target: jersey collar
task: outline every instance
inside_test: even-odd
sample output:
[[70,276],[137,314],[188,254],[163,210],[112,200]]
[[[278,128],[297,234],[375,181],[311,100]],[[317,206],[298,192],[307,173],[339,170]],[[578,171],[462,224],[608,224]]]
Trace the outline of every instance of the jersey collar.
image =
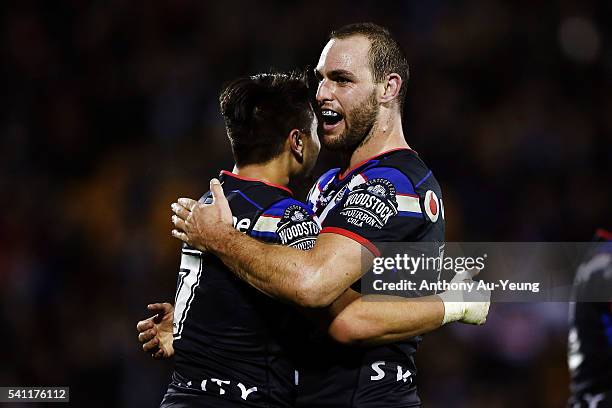
[[220,174],[224,175],[241,180],[245,181],[254,182],[259,182],[267,185],[271,187],[277,188],[287,192],[291,195],[293,196],[293,192],[288,188],[287,187],[272,183],[267,182],[259,179],[250,178],[238,175],[232,172],[226,170],[222,170]]
[[400,148],[396,148],[385,151],[377,154],[360,162],[348,169],[343,172],[339,171],[338,175],[338,179],[341,181],[342,180],[359,168],[370,161],[382,156],[396,151],[405,150],[410,151],[417,154],[415,151],[409,148],[402,147]]

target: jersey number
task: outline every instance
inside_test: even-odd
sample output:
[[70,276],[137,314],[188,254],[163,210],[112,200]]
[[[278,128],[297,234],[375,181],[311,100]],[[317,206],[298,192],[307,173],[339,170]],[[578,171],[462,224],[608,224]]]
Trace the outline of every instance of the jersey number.
[[201,252],[193,250],[187,250],[183,250],[178,278],[176,295],[175,300],[175,305],[173,325],[173,334],[175,339],[180,339],[181,337],[183,326],[195,294],[195,290],[199,283],[202,272],[202,263]]

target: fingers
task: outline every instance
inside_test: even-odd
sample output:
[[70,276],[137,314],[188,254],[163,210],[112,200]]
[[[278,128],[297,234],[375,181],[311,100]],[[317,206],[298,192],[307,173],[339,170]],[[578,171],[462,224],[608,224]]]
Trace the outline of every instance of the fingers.
[[190,243],[189,237],[183,232],[173,229],[172,232],[172,236],[188,244]]
[[172,229],[172,236],[188,244],[189,244],[189,239],[187,235],[182,231],[186,231],[186,225],[185,220],[190,216],[192,207],[197,203],[193,200],[185,198],[179,198],[178,203],[174,203],[171,205],[172,211],[176,214],[171,217],[172,222],[177,229]]
[[192,211],[195,206],[197,203],[198,202],[194,200],[189,198],[180,198],[177,200],[178,204],[179,204],[187,209],[187,210]]
[[151,304],[147,305],[147,310],[159,312],[153,317],[153,322],[156,324],[160,324],[166,317],[170,316],[170,319],[173,312],[173,307],[170,303],[164,302],[166,303],[159,303]]
[[466,271],[466,273],[469,277],[469,279],[471,279],[478,275],[481,271],[481,269],[474,267],[476,268],[469,269],[471,270]]
[[[171,208],[172,210],[176,215],[178,217],[186,221],[191,213],[191,209],[180,204],[175,202],[171,204]],[[179,201],[181,200],[180,198]]]
[[175,227],[180,230],[185,231],[187,230],[186,222],[182,219],[175,215],[173,215],[171,219]]
[[164,314],[167,314],[173,312],[173,305],[167,302],[161,303],[162,309],[164,312]]
[[151,353],[157,352],[159,347],[159,339],[155,336],[153,339],[148,342],[143,344],[142,348],[144,352]]
[[212,193],[213,199],[213,204],[219,202],[227,201],[225,196],[221,185],[218,179],[214,178],[210,181],[210,189]]
[[139,342],[144,343],[150,342],[153,338],[154,339],[157,334],[157,330],[154,328],[141,332],[138,336],[138,338]]
[[460,282],[470,280],[469,274],[466,272],[457,272],[452,279],[451,282]]
[[161,312],[161,314],[167,314],[173,311],[173,305],[167,302],[162,302],[164,303],[155,303],[147,305],[147,309],[154,312]]
[[452,280],[453,282],[468,281],[472,280],[473,278],[479,274],[481,270],[477,268],[472,268],[472,269],[456,273]]
[[146,330],[150,329],[154,327],[154,324],[153,319],[157,316],[153,316],[149,318],[138,322],[136,327],[138,332],[142,332]]

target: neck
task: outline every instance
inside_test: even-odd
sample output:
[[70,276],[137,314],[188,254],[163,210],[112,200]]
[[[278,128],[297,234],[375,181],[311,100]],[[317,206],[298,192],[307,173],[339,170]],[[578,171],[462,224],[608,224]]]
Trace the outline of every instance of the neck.
[[252,164],[240,166],[235,165],[232,173],[245,177],[259,180],[278,185],[285,186],[289,185],[289,176],[281,160],[275,159],[268,162],[260,164]]
[[349,167],[350,168],[363,161],[389,150],[400,148],[410,148],[404,136],[400,115],[391,113],[383,116],[376,122],[371,131],[362,144],[355,149],[350,156]]

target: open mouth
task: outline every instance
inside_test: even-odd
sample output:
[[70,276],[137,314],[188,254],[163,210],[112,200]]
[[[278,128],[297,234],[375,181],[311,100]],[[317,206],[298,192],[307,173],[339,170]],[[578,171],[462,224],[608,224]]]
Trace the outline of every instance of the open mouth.
[[341,114],[330,109],[322,109],[321,112],[322,120],[324,124],[327,127],[332,127],[339,123],[343,118]]

